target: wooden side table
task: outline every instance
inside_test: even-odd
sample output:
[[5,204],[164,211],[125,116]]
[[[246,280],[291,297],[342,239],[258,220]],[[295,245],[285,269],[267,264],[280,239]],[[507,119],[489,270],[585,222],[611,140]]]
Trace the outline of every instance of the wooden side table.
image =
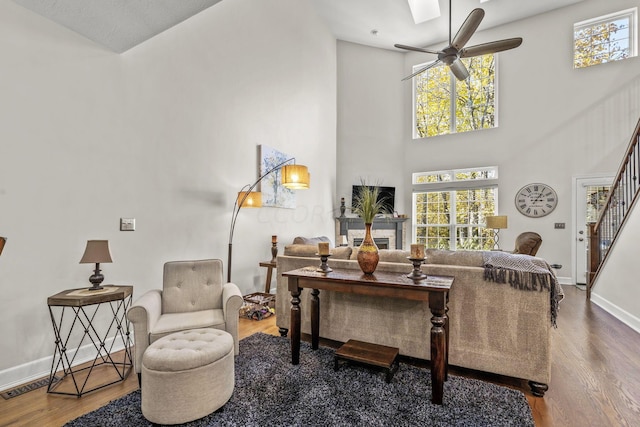
[[268,261],[270,262],[261,262],[258,264],[262,267],[266,267],[267,269],[267,273],[265,285],[265,293],[270,293],[270,288],[272,277],[273,269],[277,268],[276,267],[276,263],[274,262]]
[[[82,395],[125,380],[133,366],[130,326],[126,313],[132,302],[133,287],[122,285],[106,285],[100,290],[90,290],[86,288],[65,290],[48,298],[47,302],[50,314],[55,337],[55,347],[47,391],[49,393],[81,397]],[[90,380],[91,372],[107,369],[107,383],[98,383]],[[116,344],[124,345],[124,356],[117,360],[111,354]],[[88,355],[94,358],[84,367],[76,366]],[[60,379],[54,375],[59,371],[64,372]],[[65,318],[65,314],[70,311],[74,312]]]

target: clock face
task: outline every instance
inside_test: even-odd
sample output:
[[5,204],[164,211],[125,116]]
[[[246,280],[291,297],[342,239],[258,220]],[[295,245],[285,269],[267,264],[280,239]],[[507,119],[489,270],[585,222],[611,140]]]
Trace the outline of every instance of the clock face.
[[551,213],[556,207],[558,200],[556,192],[548,185],[540,183],[532,183],[521,188],[516,195],[515,200],[515,204],[519,212],[526,216],[533,217],[542,217]]

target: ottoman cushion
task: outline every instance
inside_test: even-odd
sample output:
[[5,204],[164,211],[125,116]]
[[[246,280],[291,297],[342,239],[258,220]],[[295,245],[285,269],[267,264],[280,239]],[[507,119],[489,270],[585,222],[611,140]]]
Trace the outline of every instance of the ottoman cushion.
[[234,387],[234,344],[233,337],[225,331],[209,328],[172,333],[154,342],[146,350],[142,359],[142,413],[149,421],[160,424],[175,424],[187,422],[206,416],[223,406],[231,397]]

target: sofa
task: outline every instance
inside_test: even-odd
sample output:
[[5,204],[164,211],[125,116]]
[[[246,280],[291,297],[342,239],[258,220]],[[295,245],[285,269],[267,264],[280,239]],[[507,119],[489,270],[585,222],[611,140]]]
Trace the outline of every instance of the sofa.
[[[449,365],[528,380],[533,395],[543,396],[550,382],[551,363],[551,330],[555,324],[558,306],[563,294],[552,270],[543,259],[525,255],[493,251],[451,251],[427,249],[425,263],[421,267],[426,274],[454,276],[454,283],[450,291],[448,308],[450,340]],[[429,329],[431,314],[427,303],[325,291],[320,291],[320,337],[340,342],[354,339],[399,348],[400,355],[426,360],[430,359]],[[285,337],[290,326],[290,296],[287,279],[282,273],[304,267],[319,265],[316,244],[298,240],[299,243],[286,246],[283,254],[277,257],[276,323]],[[380,250],[380,261],[376,270],[408,274],[414,268],[408,259],[410,252],[399,250]],[[335,247],[327,264],[332,268],[360,269],[356,259],[357,248]],[[301,296],[302,322],[301,331],[310,335],[310,290],[304,289]]]

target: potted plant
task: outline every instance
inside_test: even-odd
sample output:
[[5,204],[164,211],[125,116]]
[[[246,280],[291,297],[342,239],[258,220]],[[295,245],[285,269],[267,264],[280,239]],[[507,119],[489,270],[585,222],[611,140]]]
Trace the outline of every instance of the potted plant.
[[365,224],[365,236],[358,250],[357,259],[361,270],[366,274],[372,274],[375,270],[379,261],[379,257],[378,248],[371,235],[371,230],[374,218],[379,214],[384,212],[384,200],[379,197],[379,190],[377,186],[367,186],[363,180],[362,185],[359,193],[354,196],[354,205],[351,210],[355,214],[362,218]]

